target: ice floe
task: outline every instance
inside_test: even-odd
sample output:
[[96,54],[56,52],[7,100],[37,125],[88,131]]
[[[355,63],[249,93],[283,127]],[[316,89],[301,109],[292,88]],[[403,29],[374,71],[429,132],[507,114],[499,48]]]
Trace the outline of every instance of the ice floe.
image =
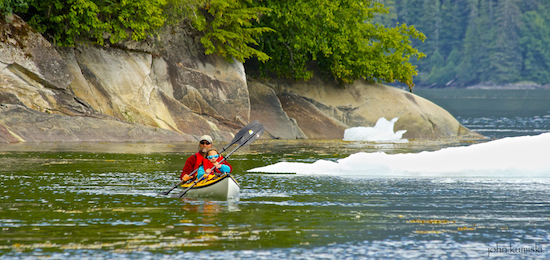
[[343,141],[359,141],[382,142],[388,142],[401,143],[409,141],[402,138],[403,134],[408,130],[400,130],[394,133],[394,127],[395,123],[398,119],[398,117],[394,118],[390,121],[382,117],[378,119],[378,120],[374,127],[356,127],[350,128],[345,130]]
[[277,173],[288,173],[322,175],[357,176],[386,177],[450,177],[454,178],[471,177],[478,177],[527,178],[535,177],[540,178],[550,178],[550,157],[548,151],[550,147],[550,132],[534,136],[511,137],[467,146],[446,148],[436,151],[413,153],[387,154],[383,152],[369,153],[360,152],[335,161],[319,160],[313,163],[289,162],[282,162],[249,170],[248,172]]

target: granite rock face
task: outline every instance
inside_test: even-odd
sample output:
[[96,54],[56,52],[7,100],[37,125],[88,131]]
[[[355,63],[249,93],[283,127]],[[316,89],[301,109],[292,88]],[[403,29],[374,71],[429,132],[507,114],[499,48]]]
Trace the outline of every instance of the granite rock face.
[[295,119],[289,117],[286,111],[285,111],[277,94],[272,88],[266,86],[255,80],[248,81],[248,86],[250,93],[251,115],[251,120],[259,120],[266,128],[267,132],[272,138],[279,139],[307,139],[308,137],[297,125]]
[[102,119],[78,116],[69,116],[44,113],[18,105],[8,105],[4,104],[0,106],[0,142],[14,143],[15,142],[179,142],[194,141],[193,137],[189,135],[184,135],[168,130],[135,124],[127,123],[110,119]]
[[244,72],[241,62],[230,63],[218,57],[205,57],[200,46],[187,46],[174,50],[165,48],[164,41],[185,42],[189,36],[182,32],[161,34],[159,42],[136,44],[129,44],[108,48],[89,46],[79,46],[75,48],[59,50],[72,69],[72,73],[76,79],[70,85],[77,95],[90,103],[95,110],[123,121],[167,129],[177,132],[199,136],[207,133],[220,140],[230,140],[235,132],[249,120],[250,108]]
[[67,65],[55,48],[38,33],[31,28],[17,16],[12,16],[5,19],[0,19],[0,103],[21,104],[29,108],[39,111],[57,114],[74,115],[94,115],[93,109],[83,100],[74,95],[68,85],[73,81],[73,77],[69,70]]
[[380,117],[384,117],[389,120],[398,116],[394,131],[407,130],[403,137],[411,139],[428,139],[451,138],[480,139],[484,137],[464,127],[447,111],[428,100],[409,92],[396,88],[380,84],[371,84],[360,81],[342,86],[315,78],[306,82],[275,79],[260,83],[271,88],[276,92],[284,111],[292,118],[296,119],[298,125],[309,138],[324,139],[342,139],[344,130],[348,128],[362,126],[373,127]]
[[[184,45],[179,49],[161,41],[187,42],[190,37],[183,32],[175,33],[170,30],[156,42],[131,43],[108,47],[79,45],[73,48],[55,48],[17,16],[1,19],[0,46],[0,104],[15,105],[45,113],[32,115],[54,122],[61,119],[52,115],[60,115],[89,118],[80,124],[84,129],[86,122],[109,120],[170,130],[181,135],[181,140],[208,134],[221,141],[231,140],[233,136],[249,119],[250,107],[243,64],[236,62],[230,63],[219,57],[206,57],[198,44]],[[120,126],[124,132],[127,125],[111,124],[110,128]],[[85,140],[86,136],[75,138],[60,140]],[[36,137],[18,141],[44,140]],[[12,125],[10,129],[16,136],[17,128]],[[71,135],[79,135],[74,130]],[[58,127],[65,123],[64,118]],[[162,46],[171,46],[171,50]]]
[[345,129],[357,126],[373,126],[380,117],[392,118],[399,117],[394,130],[407,130],[404,138],[482,138],[461,125],[446,111],[429,101],[410,93],[392,87],[362,82],[341,86],[315,77],[307,83],[277,79],[269,80],[248,79],[242,62],[227,60],[215,55],[205,55],[197,33],[183,27],[167,27],[157,37],[141,42],[126,42],[106,47],[80,45],[70,48],[54,47],[16,15],[0,20],[0,142],[93,141],[193,141],[201,135],[208,134],[218,141],[229,141],[241,127],[254,120],[259,120],[267,129],[263,138],[284,139],[342,139]]

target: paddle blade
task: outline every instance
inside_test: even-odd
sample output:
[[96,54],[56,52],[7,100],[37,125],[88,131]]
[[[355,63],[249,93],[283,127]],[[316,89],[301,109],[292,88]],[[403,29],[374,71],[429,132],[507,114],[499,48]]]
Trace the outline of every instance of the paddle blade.
[[253,142],[261,136],[265,131],[265,129],[263,125],[259,123],[250,129],[248,131],[243,138],[241,138],[239,142],[240,144],[240,146],[245,146]]
[[258,125],[262,125],[256,120],[255,120],[242,128],[240,131],[235,134],[235,136],[230,143],[230,145],[229,146],[236,143],[240,141],[248,134],[249,130],[253,129],[258,127]]

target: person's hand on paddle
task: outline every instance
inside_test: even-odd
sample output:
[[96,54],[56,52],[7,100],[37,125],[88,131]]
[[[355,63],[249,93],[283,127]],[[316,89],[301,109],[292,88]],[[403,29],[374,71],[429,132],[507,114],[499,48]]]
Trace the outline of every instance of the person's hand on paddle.
[[188,175],[186,174],[185,174],[182,179],[182,180],[186,182],[187,181],[192,178]]
[[220,163],[216,161],[216,162],[213,163],[214,166],[218,169],[220,169],[221,165]]

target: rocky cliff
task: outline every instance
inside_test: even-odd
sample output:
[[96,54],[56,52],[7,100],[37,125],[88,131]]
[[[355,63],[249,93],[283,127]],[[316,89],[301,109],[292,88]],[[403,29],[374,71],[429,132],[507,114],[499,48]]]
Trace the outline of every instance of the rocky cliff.
[[209,134],[219,141],[231,140],[234,133],[251,120],[258,120],[265,125],[269,138],[289,139],[304,138],[327,139],[341,139],[346,128],[357,126],[373,126],[379,117],[401,117],[395,128],[408,130],[405,138],[439,138],[480,137],[462,126],[446,111],[430,102],[413,94],[391,87],[360,82],[342,87],[316,79],[306,82],[294,82],[282,80],[261,81],[247,78],[243,64],[237,61],[229,62],[215,55],[205,56],[197,34],[180,27],[167,28],[158,36],[139,43],[131,42],[105,47],[82,44],[73,48],[54,47],[17,16],[0,19],[0,142],[93,141],[193,141],[198,135]]

